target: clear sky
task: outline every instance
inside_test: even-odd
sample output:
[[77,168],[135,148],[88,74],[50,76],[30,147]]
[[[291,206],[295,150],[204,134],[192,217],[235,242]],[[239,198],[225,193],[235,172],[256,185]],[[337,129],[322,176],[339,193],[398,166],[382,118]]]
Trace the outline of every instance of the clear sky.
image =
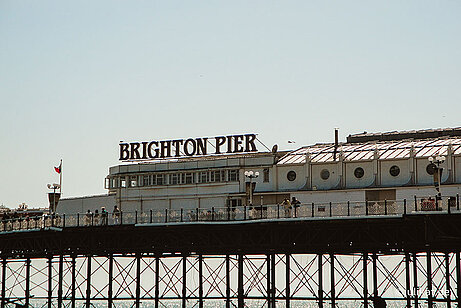
[[417,129],[461,126],[461,1],[410,1],[247,1],[122,1],[0,0],[0,203],[12,208],[25,201],[30,207],[47,206],[47,184],[59,181],[53,168],[63,158],[63,197],[104,194],[103,182],[109,167],[118,164],[118,141],[145,141],[242,133],[258,133],[261,140],[269,147],[277,143],[282,150],[315,143],[333,141],[335,127],[339,127],[341,141],[350,133]]

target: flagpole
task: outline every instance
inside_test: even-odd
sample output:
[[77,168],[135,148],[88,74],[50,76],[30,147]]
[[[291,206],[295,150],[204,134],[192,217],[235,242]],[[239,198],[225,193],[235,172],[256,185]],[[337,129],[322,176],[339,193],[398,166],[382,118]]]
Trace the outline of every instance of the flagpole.
[[60,172],[61,170],[60,175],[60,196],[62,192],[62,169],[63,171],[62,166],[62,160],[61,158],[60,169],[61,169]]

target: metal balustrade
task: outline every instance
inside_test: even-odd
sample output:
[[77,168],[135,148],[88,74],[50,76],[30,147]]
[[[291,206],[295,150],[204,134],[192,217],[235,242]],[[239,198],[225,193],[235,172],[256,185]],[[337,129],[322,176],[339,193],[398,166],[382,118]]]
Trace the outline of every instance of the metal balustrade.
[[310,218],[321,219],[328,219],[340,217],[350,218],[364,217],[415,214],[427,214],[442,213],[449,214],[460,211],[459,196],[455,197],[446,197],[439,200],[432,198],[415,198],[411,200],[391,200],[356,202],[347,201],[343,202],[305,203],[297,206],[285,207],[281,204],[231,207],[221,207],[186,209],[170,209],[139,211],[121,211],[117,213],[107,213],[99,214],[89,213],[67,214],[57,214],[9,219],[5,219],[0,222],[0,232],[6,232],[47,228],[90,227],[101,227],[121,225],[150,224],[193,223],[202,222],[206,223],[213,222],[238,222],[242,221],[255,222],[262,220],[287,219],[306,219]]

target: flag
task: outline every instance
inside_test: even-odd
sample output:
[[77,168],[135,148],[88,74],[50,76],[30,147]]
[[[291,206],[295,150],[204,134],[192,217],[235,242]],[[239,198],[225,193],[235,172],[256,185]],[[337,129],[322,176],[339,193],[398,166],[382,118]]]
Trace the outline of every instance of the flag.
[[61,174],[61,170],[62,162],[61,163],[58,167],[54,167],[55,171],[59,174]]

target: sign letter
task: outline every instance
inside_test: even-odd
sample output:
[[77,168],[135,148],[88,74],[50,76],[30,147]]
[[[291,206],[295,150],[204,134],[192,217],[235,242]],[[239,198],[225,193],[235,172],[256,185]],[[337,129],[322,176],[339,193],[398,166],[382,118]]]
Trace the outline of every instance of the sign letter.
[[181,145],[183,144],[183,140],[179,139],[180,140],[173,140],[172,142],[173,146],[175,149],[175,155],[176,157],[180,157],[181,156],[180,149],[181,151],[180,146]]
[[[153,141],[149,143],[148,148],[148,154],[149,158],[154,159],[159,157],[158,141]],[[154,155],[152,152],[152,148],[155,144],[156,148],[154,150]]]
[[209,138],[198,138],[196,139],[197,147],[197,155],[206,155],[207,153],[207,139]]
[[215,154],[221,154],[220,150],[220,146],[222,146],[225,142],[226,141],[226,137],[222,136],[218,136],[220,137],[215,137],[216,143],[216,150]]
[[129,158],[129,144],[125,143],[121,143],[120,146],[120,156],[119,160],[128,160]]
[[131,154],[130,159],[140,159],[141,157],[139,151],[140,143],[134,142],[136,143],[130,143],[131,147]]
[[243,143],[243,135],[237,135],[235,136],[234,137],[234,153],[236,153],[243,152],[244,150],[242,143]]
[[255,152],[257,151],[256,146],[254,142],[255,142],[256,136],[255,134],[246,134],[245,137],[245,144],[246,144],[245,148],[245,152]]
[[171,141],[169,140],[167,141],[162,141],[160,142],[160,146],[161,150],[160,150],[162,158],[171,157]]
[[[186,156],[193,156],[196,152],[196,145],[195,140],[191,139],[187,139],[184,144],[184,152]],[[190,143],[192,147],[192,151],[189,151],[189,145]]]

